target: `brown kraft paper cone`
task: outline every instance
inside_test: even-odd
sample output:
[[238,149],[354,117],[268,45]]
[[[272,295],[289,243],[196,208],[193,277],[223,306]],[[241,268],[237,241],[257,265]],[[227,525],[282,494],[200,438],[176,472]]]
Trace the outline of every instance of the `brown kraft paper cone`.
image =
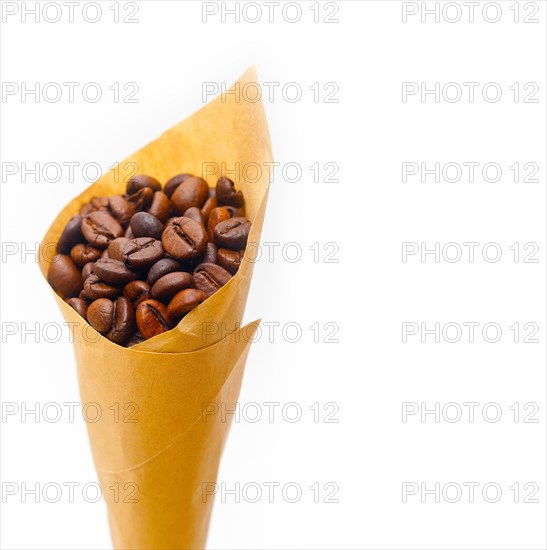
[[[95,403],[102,414],[98,421],[87,423],[94,460],[103,494],[107,503],[113,543],[116,549],[170,549],[204,548],[213,500],[204,494],[204,486],[216,482],[219,461],[229,428],[229,422],[219,414],[203,414],[209,404],[225,404],[227,409],[233,409],[238,398],[244,367],[250,344],[259,322],[240,328],[252,274],[253,260],[246,255],[238,272],[224,287],[190,313],[173,329],[129,349],[114,344],[98,333],[58,296],[54,294],[66,322],[72,327],[82,404]],[[175,174],[187,172],[202,176],[213,187],[224,166],[254,164],[262,169],[259,176],[251,181],[232,177],[244,194],[246,213],[252,224],[247,253],[258,245],[265,213],[272,157],[266,119],[261,101],[249,102],[227,93],[219,97],[111,170],[65,207],[55,220],[41,243],[40,268],[44,276],[55,253],[55,245],[66,223],[92,196],[125,193],[126,178],[134,173],[149,174],[164,183]],[[254,69],[249,69],[234,86],[257,82]]]

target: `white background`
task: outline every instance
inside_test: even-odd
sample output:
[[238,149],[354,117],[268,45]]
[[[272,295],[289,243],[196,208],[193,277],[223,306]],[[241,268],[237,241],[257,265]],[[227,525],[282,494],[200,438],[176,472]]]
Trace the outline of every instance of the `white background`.
[[[203,105],[203,83],[229,84],[254,63],[263,82],[279,83],[274,97],[264,95],[276,161],[282,166],[296,162],[303,172],[298,182],[278,171],[272,184],[262,241],[279,244],[271,262],[263,258],[256,267],[245,318],[279,324],[270,343],[267,332],[252,346],[240,399],[242,414],[232,428],[218,480],[229,490],[249,482],[264,486],[263,498],[252,504],[253,492],[216,499],[208,544],[209,548],[458,548],[533,549],[546,547],[545,332],[545,129],[546,3],[497,1],[486,16],[499,22],[486,22],[480,3],[472,23],[463,2],[461,20],[450,23],[456,11],[402,20],[403,2],[347,1],[315,4],[320,22],[314,22],[313,2],[301,2],[301,20],[290,24],[296,13],[275,8],[272,23],[264,5],[260,22],[248,22],[256,12],[240,3],[240,23],[218,11],[203,21],[202,3],[189,1],[138,2],[137,23],[115,23],[109,0],[98,23],[85,22],[80,3],[71,24],[65,7],[57,24],[5,12],[1,30],[2,81],[18,85],[79,82],[73,103],[66,89],[57,103],[18,94],[2,96],[2,400],[22,408],[79,401],[73,356],[67,330],[54,342],[56,331],[44,335],[46,323],[63,323],[32,252],[59,210],[90,183],[81,172],[85,163],[98,163],[104,171]],[[2,482],[43,488],[46,483],[79,483],[71,504],[67,490],[56,504],[42,497],[3,494],[1,547],[11,549],[110,549],[105,505],[82,497],[82,485],[96,481],[82,414],[71,422],[65,407],[60,421],[50,423],[22,413],[2,417]],[[403,163],[482,163],[472,184],[465,174],[456,182],[401,178]],[[422,344],[419,333],[402,342],[402,323],[420,324],[481,323],[471,344],[466,331],[455,344],[430,334]],[[459,243],[465,256],[456,263],[417,254],[402,261],[403,243]],[[459,83],[464,96],[456,102],[415,94],[402,101],[402,83]],[[402,417],[403,403],[423,403],[429,408],[455,401],[464,415],[453,423],[433,415]],[[453,482],[464,491],[458,502],[450,503],[455,485],[435,503],[435,495],[411,495],[403,502],[403,483],[432,488]],[[76,162],[74,181],[66,168],[59,178],[21,174],[22,168]],[[264,483],[299,484],[302,498],[291,504],[278,490],[270,504]],[[136,103],[115,102],[110,85],[136,82]],[[538,182],[513,182],[513,164],[536,163]],[[95,104],[82,99],[81,88],[88,82],[100,83],[104,96]],[[262,419],[253,424],[250,403],[278,402],[273,422],[262,404]],[[499,182],[485,182],[480,171],[487,162],[497,162],[503,171]],[[317,183],[309,166],[336,163],[338,182],[324,181],[328,172],[321,169]],[[484,101],[481,91],[486,83],[497,83],[504,94],[498,102]],[[498,243],[503,253],[498,262],[486,262],[481,254],[485,243]],[[494,402],[503,412],[499,421],[486,422],[481,414],[485,404]],[[282,255],[283,246],[292,242],[301,246],[302,258],[294,264]],[[488,322],[501,326],[500,341],[487,343],[481,333]],[[292,424],[281,408],[292,401],[302,408],[302,419]],[[279,91],[290,82],[302,88],[302,99],[293,103]],[[481,491],[490,482],[503,490],[499,502],[487,502]],[[289,342],[280,329],[295,322],[302,330],[299,342]],[[522,246],[537,243],[536,263],[523,263]],[[524,343],[525,323],[536,323],[538,343]],[[537,103],[523,103],[529,81],[538,84]],[[537,403],[536,423],[524,421],[526,403]],[[335,263],[325,263],[326,243],[336,243]],[[477,82],[475,101],[469,101],[463,82]],[[475,262],[469,262],[464,242],[477,242]],[[464,402],[477,402],[475,422],[470,422]],[[134,11],[126,1],[117,3],[121,19]],[[466,489],[471,481],[479,484],[472,504]],[[317,504],[309,487],[317,482],[321,490]],[[537,484],[536,502],[522,502]],[[516,242],[522,251],[517,263],[510,248]],[[520,421],[515,422],[512,404],[520,403]],[[314,262],[313,243],[319,243],[320,261]],[[516,83],[522,91],[517,103],[511,86]],[[319,403],[319,423],[309,407]],[[520,325],[519,343],[509,326]],[[313,83],[318,83],[322,94],[314,99]],[[311,325],[320,326],[316,344]],[[23,333],[38,324],[38,335]],[[326,102],[335,82],[334,102]],[[525,15],[540,22],[523,23]]]

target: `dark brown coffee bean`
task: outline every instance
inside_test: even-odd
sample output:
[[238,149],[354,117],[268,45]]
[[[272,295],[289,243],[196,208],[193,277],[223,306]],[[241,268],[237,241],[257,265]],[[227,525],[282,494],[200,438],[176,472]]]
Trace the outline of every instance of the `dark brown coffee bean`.
[[199,223],[203,225],[203,219],[200,208],[194,207],[190,207],[184,212],[183,216],[186,217],[190,218]]
[[202,260],[202,263],[211,263],[215,264],[218,263],[218,249],[216,245],[212,242],[208,242],[205,253]]
[[117,299],[114,303],[114,309],[111,330],[106,335],[107,338],[113,342],[120,345],[127,341],[133,332],[135,327],[135,311],[133,306],[127,298],[122,296]]
[[148,211],[152,215],[156,217],[159,221],[163,223],[169,218],[170,212],[170,203],[169,199],[165,193],[161,191],[156,191],[153,196],[152,202]]
[[167,274],[172,272],[181,271],[182,267],[178,261],[172,258],[164,258],[155,263],[149,270],[148,274],[147,279],[148,284],[152,286],[162,277]]
[[85,281],[85,279],[93,273],[92,271],[93,263],[94,262],[88,262],[90,263],[86,263],[82,269],[82,280]]
[[175,176],[168,180],[164,187],[164,191],[167,196],[171,198],[174,192],[182,182],[191,177],[193,174],[183,173]]
[[243,205],[243,195],[241,191],[236,191],[235,186],[233,181],[223,175],[222,177],[218,179],[216,186],[216,196],[219,204],[232,206],[238,208]]
[[128,224],[132,216],[135,212],[135,207],[125,198],[119,195],[109,197],[109,204],[110,210],[114,218],[118,220],[123,227],[127,227]]
[[160,240],[164,229],[164,226],[156,217],[149,213],[145,212],[138,212],[131,217],[130,226],[136,238],[141,237],[150,237]]
[[174,272],[165,275],[158,280],[153,286],[151,290],[152,297],[163,302],[169,302],[173,296],[182,290],[193,286],[193,278],[191,274],[186,272]]
[[147,282],[140,280],[136,280],[131,282],[126,285],[123,290],[123,295],[130,300],[130,301],[135,307],[141,302],[151,297],[150,293],[151,289],[149,284]]
[[233,275],[238,271],[239,267],[244,255],[244,250],[232,250],[224,248],[220,248],[218,251],[218,264],[228,271]]
[[77,297],[73,297],[66,300],[67,304],[69,304],[83,319],[87,319],[87,313],[88,305],[86,301],[82,299]]
[[67,255],[74,246],[85,241],[85,240],[81,231],[82,217],[78,215],[75,215],[68,221],[59,238],[57,245],[57,253]]
[[194,278],[194,282],[197,289],[202,290],[207,298],[209,297],[228,282],[232,278],[231,274],[219,265],[207,263],[202,263],[196,267],[193,274]]
[[88,243],[102,250],[106,249],[112,239],[122,236],[124,232],[122,227],[116,219],[106,212],[102,211],[93,212],[83,219],[82,226],[82,232]]
[[80,270],[71,258],[66,255],[56,255],[50,264],[48,272],[47,279],[54,290],[64,298],[74,297],[78,296],[83,287],[83,282]]
[[90,325],[98,332],[102,334],[106,333],[111,330],[114,311],[114,303],[112,300],[105,298],[99,298],[89,305],[87,312],[87,319]]
[[[204,225],[207,226],[208,221],[211,211],[218,206],[218,202],[215,195],[213,195],[208,198],[201,209],[202,216]],[[213,193],[216,192],[212,189]],[[211,187],[210,190],[211,192]]]
[[214,229],[214,237],[215,243],[220,248],[228,248],[234,250],[244,249],[246,246],[251,224],[246,218],[237,217],[218,223]]
[[109,259],[101,259],[95,262],[93,266],[93,273],[99,277],[102,281],[116,285],[127,284],[127,283],[136,279],[136,274],[124,263],[120,261],[108,258]]
[[214,230],[216,226],[223,221],[229,220],[231,216],[230,215],[228,210],[224,207],[215,207],[211,212],[209,216],[207,228],[208,232],[209,241],[214,243]]
[[135,175],[130,178],[127,183],[127,188],[126,190],[127,194],[131,195],[135,193],[144,188],[149,188],[153,191],[161,191],[161,185],[159,181],[152,177],[145,175]]
[[201,208],[208,197],[208,186],[206,181],[199,177],[194,176],[184,180],[176,189],[171,198],[171,203],[173,210],[176,214],[182,215],[187,209],[194,206],[195,207]]
[[132,335],[129,339],[124,345],[125,347],[129,348],[141,343],[145,341],[145,339],[140,332],[136,332],[136,333]]
[[196,289],[189,288],[179,292],[173,297],[168,306],[167,312],[172,323],[178,322],[183,316],[205,300],[206,297],[203,291]]
[[70,255],[72,259],[79,267],[83,267],[86,263],[91,262],[98,260],[101,256],[101,251],[93,246],[87,244],[79,243],[70,251]]
[[145,339],[147,339],[167,331],[171,328],[166,306],[157,300],[146,300],[137,305],[136,316],[136,320],[138,328]]
[[97,275],[93,274],[84,279],[84,290],[87,297],[91,300],[96,300],[102,298],[106,298],[113,299],[119,296],[121,292],[119,288],[101,281]]
[[176,259],[183,260],[188,260],[196,258],[204,253],[207,242],[207,235],[203,225],[189,218],[184,217],[175,218],[165,229],[162,236],[162,243],[165,250],[168,254]]
[[146,210],[150,207],[154,196],[154,192],[150,187],[145,187],[133,194],[126,197],[128,201],[133,207],[135,212]]
[[149,267],[163,257],[164,253],[161,242],[152,238],[146,237],[132,239],[124,248],[125,252],[124,261],[128,266],[138,269],[144,269]]
[[87,303],[88,303],[91,301],[87,294],[86,295],[85,290],[82,290],[79,295],[78,298],[82,299],[83,300]]
[[108,254],[109,258],[120,261],[124,261],[125,251],[125,246],[132,240],[126,237],[120,237],[111,241],[107,249]]

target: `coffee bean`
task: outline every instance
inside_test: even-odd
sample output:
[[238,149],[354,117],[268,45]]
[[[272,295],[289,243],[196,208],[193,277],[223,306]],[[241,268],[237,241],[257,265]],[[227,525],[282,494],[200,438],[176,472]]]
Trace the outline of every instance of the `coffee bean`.
[[191,274],[186,272],[174,272],[165,275],[158,280],[153,286],[151,290],[152,297],[163,302],[169,302],[173,296],[182,290],[193,286],[193,278]]
[[177,293],[170,302],[167,308],[167,312],[172,323],[178,322],[183,316],[205,300],[206,298],[205,294],[203,291],[196,289],[188,288]]
[[189,218],[184,217],[180,217],[175,219],[165,227],[162,237],[162,243],[165,250],[170,256],[180,260],[188,260],[196,258],[204,253],[207,242],[207,235],[203,225]]
[[170,203],[169,199],[165,193],[161,191],[158,191],[154,193],[152,201],[148,211],[151,215],[155,216],[159,221],[163,223],[169,218],[170,212]]
[[116,219],[106,212],[102,211],[91,212],[87,217],[83,219],[82,226],[82,233],[88,242],[101,250],[106,249],[112,239],[122,236],[124,232],[122,227]]
[[99,333],[103,334],[111,330],[114,311],[114,302],[106,298],[99,298],[89,305],[87,312],[87,319],[90,325]]
[[202,263],[211,263],[215,264],[218,263],[218,249],[216,245],[212,242],[208,242],[202,261]]
[[245,217],[245,212],[243,206],[242,208],[238,208],[231,206],[228,205],[223,207],[229,212],[230,218],[239,217]]
[[144,338],[147,339],[167,331],[171,328],[166,306],[157,300],[146,300],[137,305],[136,316],[137,325]]
[[171,198],[172,208],[175,213],[181,215],[189,208],[194,206],[195,207],[201,208],[208,197],[208,186],[206,181],[199,177],[194,176],[184,180],[175,190]]
[[145,175],[133,175],[128,181],[126,190],[127,194],[131,195],[135,193],[144,188],[149,188],[153,191],[161,191],[161,185],[159,181],[152,177]]
[[235,186],[233,181],[223,175],[222,177],[218,179],[216,186],[216,196],[219,204],[232,206],[238,208],[243,205],[243,195],[241,191],[236,191]]
[[119,296],[121,292],[119,288],[101,281],[97,275],[93,274],[86,278],[83,285],[86,296],[91,300],[96,300],[102,298],[106,298],[113,299]]
[[125,251],[126,245],[132,240],[126,237],[120,237],[111,241],[107,249],[108,254],[109,258],[120,261],[124,261]]
[[130,225],[135,237],[151,237],[160,240],[164,229],[164,226],[156,217],[149,213],[145,212],[138,212],[131,217]]
[[148,284],[152,286],[162,277],[167,274],[172,272],[181,271],[182,269],[180,263],[176,260],[172,258],[165,258],[158,261],[150,268],[148,273],[147,280]]
[[124,258],[124,262],[130,267],[138,269],[146,269],[163,257],[164,253],[161,242],[152,238],[146,237],[132,239],[124,248],[125,252]]
[[89,276],[93,273],[92,269],[94,262],[87,262],[82,269],[82,276],[83,282]]
[[135,212],[146,210],[150,207],[154,196],[154,192],[151,188],[145,187],[133,194],[128,196],[127,197],[128,202],[132,205]]
[[183,216],[186,217],[190,218],[199,223],[203,225],[203,219],[200,208],[194,207],[190,207],[184,212]]
[[103,250],[101,255],[101,259],[109,259],[108,248],[104,250]]
[[128,299],[124,297],[119,297],[114,303],[114,309],[111,330],[106,335],[107,338],[113,342],[120,345],[129,339],[134,330],[135,324],[135,311],[132,305]]
[[201,208],[201,212],[204,225],[207,226],[209,216],[212,210],[218,206],[218,201],[214,190],[210,188],[210,193],[212,190],[213,195],[209,197]]
[[83,282],[80,270],[71,258],[66,255],[56,255],[50,264],[48,272],[47,279],[54,290],[64,298],[74,297],[78,296],[83,287]]
[[130,225],[129,224],[125,231],[124,236],[126,238],[130,240],[135,238],[135,236],[132,230]]
[[208,263],[202,263],[195,268],[193,275],[195,285],[197,289],[202,290],[207,298],[209,297],[228,282],[232,278],[231,274],[219,265]]
[[239,267],[244,255],[244,250],[232,250],[224,248],[220,248],[218,251],[218,264],[228,271],[233,275],[238,271]]
[[123,288],[123,295],[130,300],[130,301],[135,307],[142,301],[151,298],[150,293],[151,289],[149,284],[147,282],[140,280],[137,280],[130,282]]
[[164,191],[168,198],[171,198],[174,192],[182,182],[193,176],[187,173],[183,173],[175,176],[168,180],[165,186]]
[[72,259],[79,267],[83,267],[86,263],[91,262],[95,262],[100,258],[102,254],[100,250],[90,245],[79,243],[70,251],[70,255]]
[[87,320],[87,313],[88,305],[85,300],[78,297],[74,297],[66,300],[67,304],[69,304],[83,319]]
[[78,215],[75,215],[68,221],[59,238],[57,245],[57,253],[67,255],[73,247],[79,243],[81,243],[85,240],[81,231],[82,217]]
[[218,223],[214,229],[214,234],[215,242],[219,248],[228,248],[234,250],[244,249],[246,246],[251,224],[246,218],[237,217]]
[[119,195],[109,197],[109,204],[110,210],[114,218],[118,220],[123,227],[127,227],[128,224],[132,216],[135,212],[135,207],[125,198]]
[[227,209],[223,207],[215,207],[210,213],[207,226],[208,232],[209,241],[214,243],[214,229],[220,222],[225,221],[230,219],[230,215]]
[[108,258],[109,259],[101,259],[95,262],[93,266],[93,273],[99,277],[102,281],[116,285],[125,284],[135,279],[136,277],[135,273],[121,261]]

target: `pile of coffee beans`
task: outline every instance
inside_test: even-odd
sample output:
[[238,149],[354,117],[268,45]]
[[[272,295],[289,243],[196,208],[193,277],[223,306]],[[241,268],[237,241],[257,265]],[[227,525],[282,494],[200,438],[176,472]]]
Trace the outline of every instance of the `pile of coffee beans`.
[[106,197],[95,197],[81,207],[80,212],[68,221],[57,244],[57,254],[49,266],[48,280],[54,290],[94,328],[114,343],[129,347],[171,329],[188,313],[226,284],[237,271],[244,254],[251,224],[244,216],[244,197],[229,178],[221,177],[213,190],[204,179],[188,174],[179,174],[167,181],[164,187],[153,177],[138,174],[129,179],[125,194]]

